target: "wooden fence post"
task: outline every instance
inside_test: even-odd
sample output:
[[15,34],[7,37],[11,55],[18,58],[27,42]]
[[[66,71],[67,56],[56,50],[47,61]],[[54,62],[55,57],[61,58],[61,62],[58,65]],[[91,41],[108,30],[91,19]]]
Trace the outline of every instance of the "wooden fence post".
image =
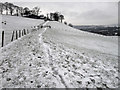
[[18,34],[16,30],[16,39],[18,39]]
[[2,31],[2,48],[4,45],[4,31]]
[[24,28],[24,35],[26,35],[26,30]]
[[21,37],[21,30],[19,30],[19,37]]
[[24,36],[24,30],[22,30],[22,36]]
[[29,34],[29,30],[27,28],[27,34]]
[[13,41],[14,37],[14,32],[13,30],[11,42]]

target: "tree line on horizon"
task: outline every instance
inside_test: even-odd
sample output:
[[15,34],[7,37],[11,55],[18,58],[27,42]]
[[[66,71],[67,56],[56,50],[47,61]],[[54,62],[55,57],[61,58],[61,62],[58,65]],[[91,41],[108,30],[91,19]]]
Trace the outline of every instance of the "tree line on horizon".
[[[46,17],[45,15],[39,15],[41,11],[42,12],[39,7],[35,7],[31,10],[27,7],[22,8],[24,7],[20,7],[16,5],[15,5],[12,3],[4,2],[6,3],[0,3],[0,14],[4,14],[3,13],[6,15],[17,16],[22,16],[32,18],[41,19],[53,21],[60,21],[62,24],[64,19],[65,19],[63,14],[59,13],[61,12],[47,13]],[[64,23],[65,24],[67,25],[67,22],[65,20]],[[72,26],[72,24],[68,24],[70,26]]]

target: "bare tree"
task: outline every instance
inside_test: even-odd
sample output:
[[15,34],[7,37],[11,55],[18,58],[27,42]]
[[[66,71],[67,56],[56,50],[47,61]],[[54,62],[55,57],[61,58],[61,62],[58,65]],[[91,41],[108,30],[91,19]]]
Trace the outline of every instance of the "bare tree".
[[14,10],[11,6],[10,9],[9,7],[10,11],[11,17],[12,15]]
[[8,4],[10,3],[6,2],[3,4],[5,5],[6,15],[8,15]]
[[59,17],[61,21],[62,24],[62,21],[64,18],[63,14],[62,16],[61,14]]
[[12,15],[14,10],[14,5],[12,3],[8,3],[7,5],[9,10],[10,10],[10,14]]
[[55,12],[53,15],[53,17],[55,21],[59,21],[59,12]]
[[35,7],[33,8],[34,14],[38,16],[40,11],[40,8],[39,7]]
[[22,17],[24,12],[24,11],[23,7],[19,7],[20,13]]
[[0,13],[3,14],[3,5],[4,4],[0,3]]
[[49,14],[47,12],[47,19],[49,19]]
[[30,13],[30,11],[28,7],[26,7],[22,10],[24,10],[24,15],[29,15]]
[[53,20],[53,17],[54,13],[50,13],[50,20]]
[[17,17],[19,14],[19,8],[20,7],[16,6],[16,11]]

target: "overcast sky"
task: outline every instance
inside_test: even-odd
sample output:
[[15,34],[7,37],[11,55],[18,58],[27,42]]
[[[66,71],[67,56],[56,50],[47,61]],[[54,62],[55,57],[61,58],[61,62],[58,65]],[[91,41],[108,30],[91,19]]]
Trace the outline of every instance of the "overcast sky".
[[[119,0],[109,0],[109,3],[108,0],[101,1],[99,0],[89,0],[89,3],[88,0],[84,0],[84,3],[83,0],[80,1],[82,2],[78,2],[78,0],[74,0],[75,1],[77,2],[67,2],[68,1],[66,0],[66,2],[52,2],[52,1],[56,1],[54,0],[51,1],[51,2],[46,1],[42,2],[39,0],[29,0],[29,3],[28,0],[25,3],[25,0],[20,2],[16,2],[16,0],[6,0],[10,2],[10,1],[14,2],[12,3],[20,6],[25,7],[26,7],[26,6],[32,9],[32,8],[36,6],[40,7],[42,12],[41,14],[44,14],[57,11],[61,12],[65,17],[65,21],[68,21],[66,22],[71,23],[75,25],[94,25],[99,24],[97,25],[102,25],[117,24],[118,22],[118,3],[117,1]],[[115,1],[117,2],[112,2]],[[58,0],[60,1],[62,0]],[[70,0],[72,1],[74,1],[72,0]],[[5,3],[5,0],[4,1]]]

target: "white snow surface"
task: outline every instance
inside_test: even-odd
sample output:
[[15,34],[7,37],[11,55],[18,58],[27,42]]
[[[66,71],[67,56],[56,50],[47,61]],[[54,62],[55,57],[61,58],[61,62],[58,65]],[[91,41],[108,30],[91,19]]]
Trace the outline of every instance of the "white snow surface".
[[55,21],[49,21],[51,22],[47,22],[43,25],[49,25],[52,27],[50,28],[45,27],[47,28],[40,29],[37,31],[32,32],[32,33],[21,38],[11,43],[0,49],[0,70],[1,82],[0,87],[9,88],[45,88],[43,87],[50,88],[104,88],[117,88],[118,86],[118,80],[120,79],[118,76],[118,38],[116,37],[108,37],[81,31],[70,27]]
[[[38,19],[24,18],[26,17],[16,16],[4,15],[0,15],[0,46],[1,48],[2,38],[2,34],[1,36],[3,29],[5,34],[4,37],[4,45],[6,45],[11,42],[12,35],[13,31],[17,32],[15,31],[19,32],[19,30],[21,30],[21,34],[23,29],[30,31],[29,32],[33,31],[31,30],[35,28],[34,27],[36,28],[38,25],[44,22],[44,20]],[[6,22],[6,24],[5,24],[1,22]],[[14,38],[15,40],[15,37]]]
[[[2,29],[6,30],[4,31],[9,31],[7,30],[11,31],[16,30],[29,29],[34,28],[32,27],[36,26],[41,23],[45,21],[44,20],[38,19],[24,18],[26,17],[16,16],[4,15],[0,15],[1,18],[0,19],[1,19],[2,19],[2,22],[5,22],[6,20],[6,24],[2,24]],[[1,20],[0,20],[0,25],[1,24]]]

